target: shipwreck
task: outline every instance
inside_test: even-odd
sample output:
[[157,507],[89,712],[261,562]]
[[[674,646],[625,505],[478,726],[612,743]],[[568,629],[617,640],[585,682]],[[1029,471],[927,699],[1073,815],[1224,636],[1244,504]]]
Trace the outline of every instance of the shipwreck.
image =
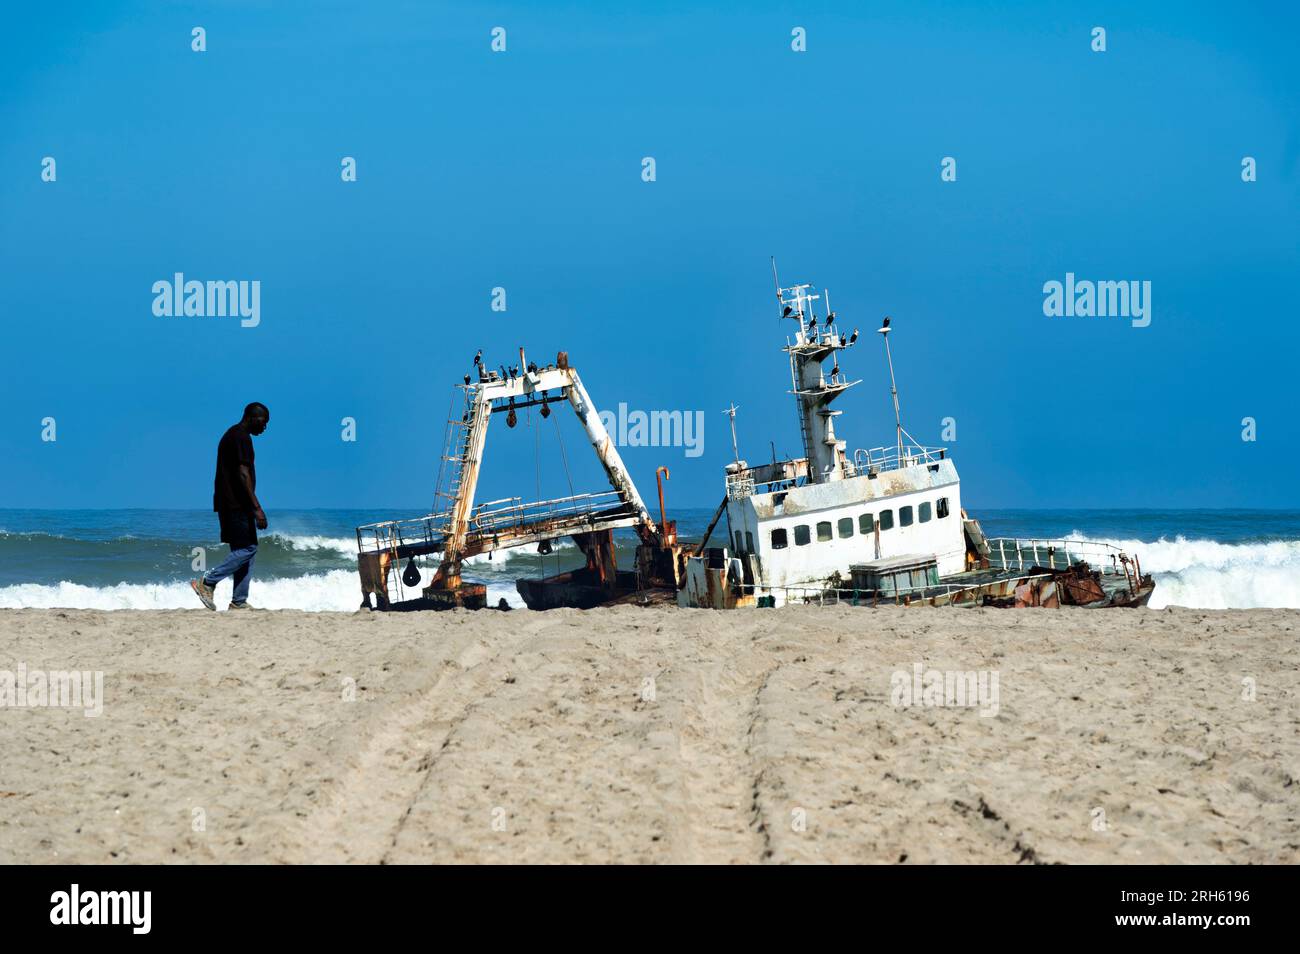
[[[859,343],[859,330],[843,331],[823,292],[806,283],[782,287],[773,264],[778,317],[794,326],[785,343],[803,456],[752,465],[740,455],[731,409],[733,460],[723,469],[725,492],[700,542],[682,542],[666,514],[660,482],[658,521],[651,515],[566,352],[544,367],[528,362],[521,347],[517,364],[490,371],[478,355],[463,384],[462,416],[448,420],[433,514],[356,528],[363,607],[381,610],[484,608],[488,603],[485,585],[462,579],[462,564],[473,556],[527,545],[546,553],[559,538],[571,537],[585,558],[584,564],[561,574],[517,581],[517,591],[529,609],[663,603],[717,609],[824,603],[928,605],[1138,607],[1148,603],[1155,585],[1135,556],[1103,543],[987,537],[963,507],[957,466],[947,448],[919,445],[903,426],[890,346],[891,319],[880,325],[895,426],[891,444],[850,452],[837,431],[837,399],[862,382],[845,376],[839,356]],[[527,503],[518,498],[475,503],[491,420],[502,413],[511,427],[519,410],[538,406],[544,416],[565,405],[575,413],[608,481],[608,489]],[[617,566],[614,531],[632,531],[638,540],[631,569]],[[426,584],[416,560],[437,561]]]

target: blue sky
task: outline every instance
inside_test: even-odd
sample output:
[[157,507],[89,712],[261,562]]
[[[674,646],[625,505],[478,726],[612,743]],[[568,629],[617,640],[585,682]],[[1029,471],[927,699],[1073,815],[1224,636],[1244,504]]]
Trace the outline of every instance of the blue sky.
[[[1292,42],[1300,16],[1284,6],[1169,4],[594,4],[271,3],[31,4],[10,10],[0,49],[0,302],[5,356],[0,417],[0,505],[12,507],[207,507],[216,439],[251,399],[272,407],[272,426],[258,442],[260,490],[267,507],[423,507],[430,503],[450,393],[481,346],[492,364],[567,350],[599,406],[705,412],[705,454],[691,460],[681,448],[624,448],[624,456],[647,499],[658,463],[670,466],[669,502],[705,507],[718,501],[731,442],[721,410],[735,400],[742,454],[753,461],[800,451],[768,261],[775,254],[783,277],[828,286],[843,325],[873,329],[890,314],[905,426],[919,439],[937,445],[943,417],[957,419],[956,457],[968,507],[1295,507],[1300,436],[1294,408],[1300,244],[1300,77]],[[568,491],[554,424],[490,435],[481,498]],[[153,316],[151,285],[180,270],[189,278],[260,280],[261,323]],[[1078,277],[1152,282],[1153,323],[1043,315],[1043,282]],[[842,363],[862,384],[840,402],[839,431],[853,449],[889,443],[893,419],[878,337],[870,334]],[[577,430],[565,419],[559,435],[576,489],[605,489]],[[341,157],[357,158],[358,181],[340,181]],[[507,28],[507,52],[490,51],[492,27]],[[1258,182],[1241,181],[1242,156],[1257,159]],[[508,312],[490,310],[492,287],[506,287]],[[942,157],[957,159],[957,182],[940,181]],[[357,419],[357,442],[340,441],[342,417]],[[1107,52],[1090,49],[1092,27],[1106,27]],[[207,52],[191,51],[192,27],[206,28]],[[1240,440],[1244,416],[1257,419],[1258,441]],[[656,158],[657,182],[641,181],[643,156]],[[41,181],[42,157],[56,158],[57,181]],[[807,29],[807,52],[790,50],[795,26]],[[53,416],[58,441],[41,441],[41,419]]]

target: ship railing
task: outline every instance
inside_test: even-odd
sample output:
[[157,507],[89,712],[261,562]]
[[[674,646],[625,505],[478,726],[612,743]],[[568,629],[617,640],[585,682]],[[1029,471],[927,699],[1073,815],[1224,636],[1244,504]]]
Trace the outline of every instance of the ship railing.
[[[897,605],[904,606],[941,603],[945,605],[976,604],[982,594],[988,590],[989,582],[966,584],[940,584],[901,589],[887,594],[848,588],[797,586],[761,587],[767,591],[778,590],[783,591],[787,605],[797,603],[823,605],[847,604],[856,606],[869,605]],[[1051,579],[1050,572],[1023,576],[1017,582],[1022,583]],[[742,589],[752,594],[760,588],[748,583]]]
[[[751,472],[745,471],[741,472],[727,475],[726,480],[727,497],[731,500],[743,499],[754,496],[756,484]],[[769,483],[777,483],[776,480]]]
[[[470,512],[467,530],[470,535],[490,536],[552,521],[566,521],[599,514],[624,505],[616,490],[527,503],[516,497],[482,502]],[[357,528],[358,554],[387,552],[402,557],[440,552],[451,530],[452,512],[441,511],[420,517],[400,519],[364,525]]]
[[1053,569],[1067,569],[1081,560],[1104,575],[1126,576],[1124,564],[1128,557],[1120,547],[1100,542],[1059,539],[1027,539],[1008,537],[987,538],[988,557],[991,568],[1021,570],[1038,566]]
[[855,450],[852,462],[853,471],[858,475],[877,473],[905,468],[913,465],[936,463],[946,457],[947,447],[928,447],[923,445],[904,443],[900,452],[898,445]]
[[469,522],[471,531],[485,536],[512,530],[518,530],[549,521],[570,520],[576,517],[591,516],[626,505],[617,491],[605,491],[527,503],[517,497],[485,502],[474,509]]
[[358,554],[389,552],[395,557],[426,554],[441,551],[450,514],[443,512],[419,517],[385,521],[361,526],[356,529]]

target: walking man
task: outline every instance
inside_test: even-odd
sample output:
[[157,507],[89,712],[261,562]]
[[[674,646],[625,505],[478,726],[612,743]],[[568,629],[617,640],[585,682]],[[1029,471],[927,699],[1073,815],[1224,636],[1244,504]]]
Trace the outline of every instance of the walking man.
[[263,434],[269,422],[269,411],[265,405],[255,402],[245,407],[242,420],[227,430],[218,444],[213,503],[220,525],[221,541],[230,545],[230,554],[223,563],[191,582],[191,586],[208,610],[216,610],[213,597],[216,584],[228,576],[234,577],[230,610],[250,609],[247,599],[252,568],[257,549],[257,530],[267,528],[267,519],[256,494],[256,478],[252,437]]

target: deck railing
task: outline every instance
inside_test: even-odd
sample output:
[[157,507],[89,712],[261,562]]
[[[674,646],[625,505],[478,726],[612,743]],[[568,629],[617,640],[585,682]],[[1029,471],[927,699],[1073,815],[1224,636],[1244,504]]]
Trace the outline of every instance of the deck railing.
[[1056,569],[1066,569],[1082,560],[1105,575],[1125,575],[1123,564],[1127,557],[1119,547],[1100,542],[1057,539],[1028,539],[999,537],[987,539],[990,567],[997,569],[1023,569],[1038,566]]
[[624,502],[617,491],[605,491],[529,503],[524,503],[518,497],[486,502],[475,508],[470,518],[470,531],[485,535],[496,534],[509,530],[518,530],[537,523],[599,514],[623,506]]
[[[726,480],[726,486],[728,499],[735,500],[751,497],[755,493],[756,483],[750,471],[742,471],[741,472],[727,475]],[[773,483],[778,483],[783,481],[772,481],[761,484],[765,487]]]
[[[525,503],[518,497],[482,502],[470,512],[467,531],[470,536],[488,537],[526,529],[531,526],[560,521],[564,522],[564,531],[574,522],[589,517],[593,518],[625,505],[618,493],[610,491]],[[425,516],[370,524],[357,528],[358,552],[390,552],[396,555],[422,555],[441,551],[446,537],[451,531],[451,511],[443,511]]]
[[[851,461],[846,461],[846,473],[850,477],[881,473],[924,464],[934,464],[946,458],[947,447],[928,447],[918,444],[904,443],[901,455],[897,446],[855,450]],[[808,478],[802,476],[797,478],[782,477],[766,481],[756,481],[753,468],[726,475],[727,494],[729,499],[744,499],[757,493],[769,493],[775,485],[777,489],[798,484]]]
[[859,449],[854,452],[852,466],[857,475],[886,472],[920,464],[936,463],[946,457],[947,448],[941,447],[934,448],[912,443],[903,443],[901,453],[898,446]]

